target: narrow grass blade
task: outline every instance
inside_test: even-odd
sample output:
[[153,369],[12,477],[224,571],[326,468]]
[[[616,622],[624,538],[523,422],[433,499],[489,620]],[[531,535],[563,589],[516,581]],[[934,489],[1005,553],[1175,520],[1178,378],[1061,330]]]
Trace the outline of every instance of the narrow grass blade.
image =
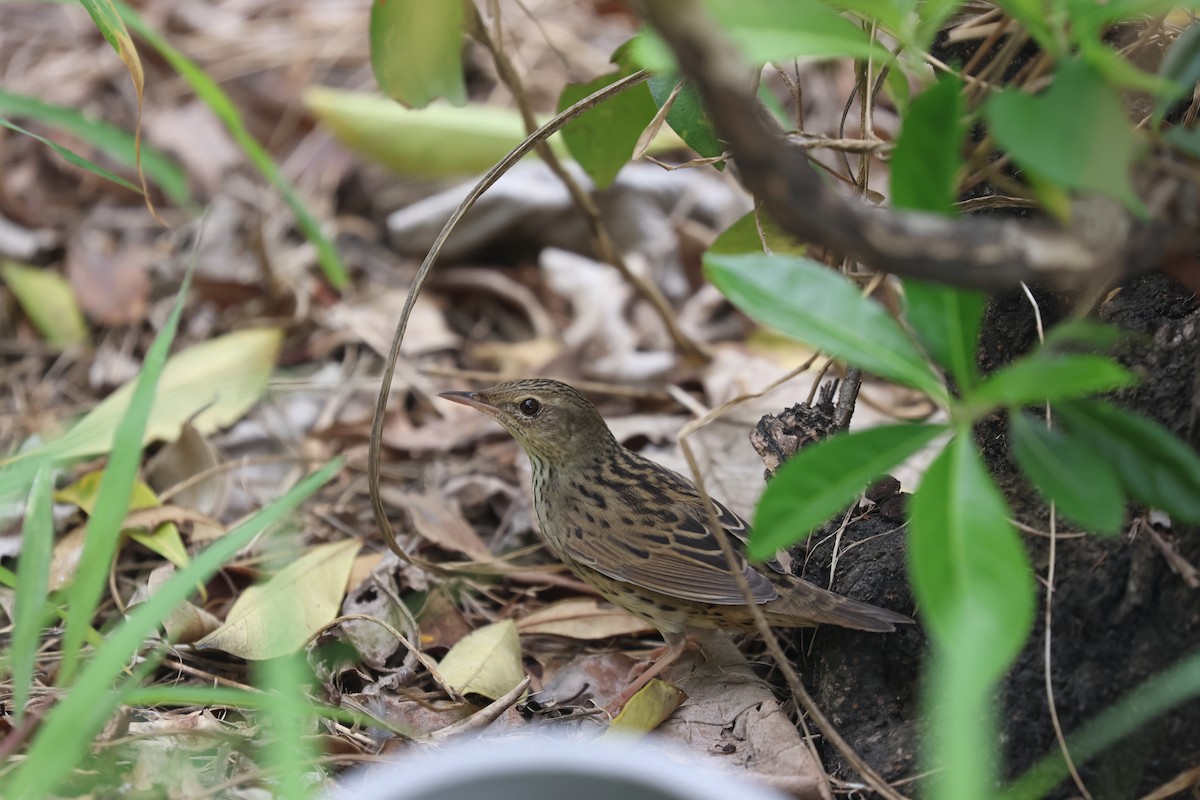
[[43,628],[47,619],[47,602],[48,580],[53,543],[53,530],[51,486],[52,469],[48,462],[43,461],[37,471],[30,491],[22,538],[21,552],[16,578],[15,604],[11,645],[9,653],[13,685],[13,709],[16,725],[20,726],[31,692],[36,656]]
[[275,796],[287,800],[309,800],[312,794],[304,775],[310,771],[317,754],[310,740],[303,736],[310,707],[302,688],[313,680],[302,653],[292,654],[262,662],[258,674],[258,684],[267,691],[265,707],[268,733],[264,751],[263,766],[278,776],[278,782],[273,788]]
[[140,463],[146,422],[154,402],[158,381],[174,338],[191,279],[190,268],[185,276],[170,315],[149,349],[127,409],[116,429],[111,454],[102,478],[95,508],[88,521],[84,548],[75,580],[69,592],[67,618],[62,650],[63,659],[58,682],[60,686],[70,685],[77,667],[85,630],[89,626],[102,594],[109,568],[118,546],[122,523],[129,510],[133,484]]
[[196,589],[264,529],[280,520],[330,479],[342,465],[340,459],[328,464],[298,484],[283,496],[196,556],[188,567],[179,571],[144,603],[131,610],[125,621],[114,630],[97,650],[95,656],[82,670],[76,683],[60,702],[49,711],[23,762],[15,771],[7,786],[0,787],[0,794],[12,800],[44,797],[51,794],[72,768],[87,758],[90,743],[118,703],[126,698],[111,690],[112,683],[141,649],[143,640],[153,634],[169,610],[190,597]]
[[[46,103],[36,98],[0,89],[0,113],[23,119],[34,120],[77,137],[103,153],[117,164],[136,170],[138,154],[134,136],[122,129],[102,121],[88,118],[73,108]],[[186,173],[163,152],[144,144],[140,150],[142,168],[148,180],[159,186],[170,201],[182,207],[192,206],[192,201]]]
[[48,147],[69,163],[138,194],[142,193],[141,189],[118,175],[79,155],[73,151],[48,139],[19,126],[5,119],[0,118],[0,126],[4,127],[32,138]]
[[319,262],[326,277],[333,286],[340,290],[348,284],[348,277],[345,267],[333,244],[321,230],[320,224],[299,197],[295,189],[286,179],[264,148],[250,133],[228,95],[197,65],[174,47],[162,36],[147,24],[133,9],[121,2],[113,2],[123,21],[156,50],[191,86],[222,122],[250,160],[268,181],[280,191],[296,218],[298,227],[317,250]]

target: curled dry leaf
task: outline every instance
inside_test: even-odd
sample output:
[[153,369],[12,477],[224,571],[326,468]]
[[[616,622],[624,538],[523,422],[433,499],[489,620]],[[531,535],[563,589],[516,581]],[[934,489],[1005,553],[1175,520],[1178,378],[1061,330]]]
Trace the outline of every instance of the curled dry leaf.
[[[202,473],[209,473],[207,477],[173,494],[172,499],[176,505],[192,509],[209,517],[219,517],[227,506],[230,476],[228,472],[215,469],[221,461],[214,445],[191,422],[185,422],[181,430],[179,437],[162,448],[147,464],[144,472],[147,483],[160,494]],[[192,541],[208,541],[224,533],[222,528],[215,529],[203,523],[198,523]]]
[[[185,601],[172,609],[163,620],[163,625],[171,642],[185,644],[194,643],[220,627],[221,623],[214,615],[190,602]],[[146,598],[151,595],[175,573],[174,565],[167,564],[157,568],[150,573],[146,589]]]
[[431,493],[409,493],[386,487],[381,487],[381,494],[384,502],[406,510],[409,514],[415,529],[424,539],[444,549],[460,553],[474,560],[489,561],[494,559],[489,549],[469,523],[464,519],[453,501],[443,496]]
[[526,679],[521,657],[521,648],[516,626],[512,620],[504,620],[478,629],[462,639],[442,659],[439,669],[444,680],[461,695],[476,694],[495,700],[504,696]]
[[350,571],[361,544],[357,538],[316,546],[265,582],[246,589],[234,604],[221,627],[198,642],[197,647],[218,649],[249,660],[261,660],[290,654],[303,645],[309,637],[334,619],[341,605]]
[[548,634],[583,640],[599,640],[621,635],[631,635],[654,632],[653,626],[604,600],[592,598],[570,598],[543,607],[523,617],[516,622],[518,633],[525,635]]
[[[361,615],[379,620],[401,632],[412,642],[417,638],[411,615],[397,601],[399,594],[393,573],[382,573],[370,578],[346,596],[342,609],[343,615]],[[365,663],[376,670],[385,671],[402,643],[384,626],[365,620],[351,620],[343,623],[342,628],[346,637]]]

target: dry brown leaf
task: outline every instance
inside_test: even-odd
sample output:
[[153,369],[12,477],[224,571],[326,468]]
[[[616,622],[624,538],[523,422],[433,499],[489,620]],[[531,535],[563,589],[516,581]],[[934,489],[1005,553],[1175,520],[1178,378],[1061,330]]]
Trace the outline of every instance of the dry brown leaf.
[[90,320],[101,325],[116,327],[126,326],[140,321],[146,314],[150,285],[147,270],[152,258],[151,251],[124,243],[119,249],[111,234],[95,229],[85,229],[71,241],[68,247],[66,261],[68,278],[80,307]]
[[[221,463],[217,450],[195,426],[187,421],[182,427],[179,437],[162,448],[147,464],[144,472],[147,483],[160,494],[201,473],[209,473],[208,477],[173,494],[171,499],[174,504],[192,509],[210,517],[220,517],[227,504],[230,477],[228,472],[215,469]],[[207,541],[222,535],[223,529],[217,530],[198,522],[193,540]]]
[[[213,614],[187,601],[185,601],[172,609],[163,620],[163,625],[170,640],[175,643],[186,644],[194,643],[220,627],[221,623]],[[148,578],[146,594],[151,595],[175,573],[174,565],[167,564],[153,570]]]
[[622,635],[632,635],[653,632],[653,626],[606,601],[594,598],[571,598],[547,605],[517,620],[517,631],[522,635],[548,634],[583,640],[600,640]]
[[199,648],[215,648],[249,660],[261,660],[290,654],[303,645],[311,635],[334,619],[341,605],[351,567],[361,545],[361,540],[349,539],[315,547],[277,573],[266,582],[246,589],[234,604],[221,628],[196,643]]
[[463,554],[474,560],[492,560],[492,554],[475,530],[461,515],[455,502],[446,497],[429,492],[423,493],[404,492],[383,486],[381,492],[384,502],[407,511],[418,534],[428,541],[444,549]]

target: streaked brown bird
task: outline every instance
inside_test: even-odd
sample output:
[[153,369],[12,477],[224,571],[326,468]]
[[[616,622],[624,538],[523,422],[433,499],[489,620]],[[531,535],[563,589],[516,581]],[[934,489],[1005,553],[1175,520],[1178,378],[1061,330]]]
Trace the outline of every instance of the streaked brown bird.
[[[599,594],[658,628],[668,646],[664,655],[626,690],[624,701],[684,652],[687,633],[696,629],[745,629],[754,626],[746,600],[710,525],[710,517],[694,484],[682,476],[624,447],[615,439],[595,406],[573,387],[551,379],[516,380],[475,392],[446,392],[439,396],[477,409],[493,417],[522,445],[531,460],[534,504],[541,530],[552,550],[576,576],[596,589]],[[908,617],[835,594],[788,574],[776,559],[756,568],[742,556],[749,529],[743,520],[714,499],[718,519],[738,552],[738,565],[752,595],[774,627],[808,627],[824,624],[875,632],[891,632],[897,624],[911,623]]]

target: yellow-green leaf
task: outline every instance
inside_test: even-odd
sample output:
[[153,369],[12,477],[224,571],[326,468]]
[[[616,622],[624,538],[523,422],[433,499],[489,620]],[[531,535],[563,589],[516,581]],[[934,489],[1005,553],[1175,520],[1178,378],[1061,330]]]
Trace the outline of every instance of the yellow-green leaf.
[[[176,566],[183,567],[188,564],[188,555],[177,526],[172,522],[166,522],[149,531],[138,528],[125,529],[121,532],[161,556]],[[88,515],[92,514],[97,499],[103,471],[95,471],[85,475],[74,483],[55,492],[56,502],[75,504]],[[161,503],[152,489],[140,480],[135,480],[132,488],[129,511],[160,507]]]
[[[197,344],[174,355],[166,363],[159,381],[154,405],[146,424],[144,441],[173,440],[178,437],[184,423],[190,421],[200,433],[209,433],[236,422],[259,399],[265,389],[282,341],[282,331],[273,327],[240,331]],[[116,391],[85,415],[65,436],[48,446],[53,455],[60,459],[80,458],[109,452],[117,423],[130,401],[134,385],[132,381]]]
[[687,698],[687,694],[673,684],[656,678],[652,680],[629,700],[601,738],[619,736],[624,739],[641,737],[653,730],[670,716],[677,707]]
[[305,644],[310,636],[336,618],[344,597],[351,568],[361,545],[361,540],[349,539],[315,547],[277,573],[267,581],[245,590],[231,608],[224,624],[217,630],[197,642],[197,647],[218,649],[249,660],[260,660],[289,655]]
[[62,276],[51,270],[25,266],[10,262],[2,262],[0,266],[0,274],[30,321],[51,345],[64,347],[86,342],[88,338],[86,325],[70,285]]
[[446,683],[461,694],[477,694],[493,700],[503,696],[519,684],[525,675],[516,625],[511,619],[479,628],[456,643],[442,660],[438,669]]

